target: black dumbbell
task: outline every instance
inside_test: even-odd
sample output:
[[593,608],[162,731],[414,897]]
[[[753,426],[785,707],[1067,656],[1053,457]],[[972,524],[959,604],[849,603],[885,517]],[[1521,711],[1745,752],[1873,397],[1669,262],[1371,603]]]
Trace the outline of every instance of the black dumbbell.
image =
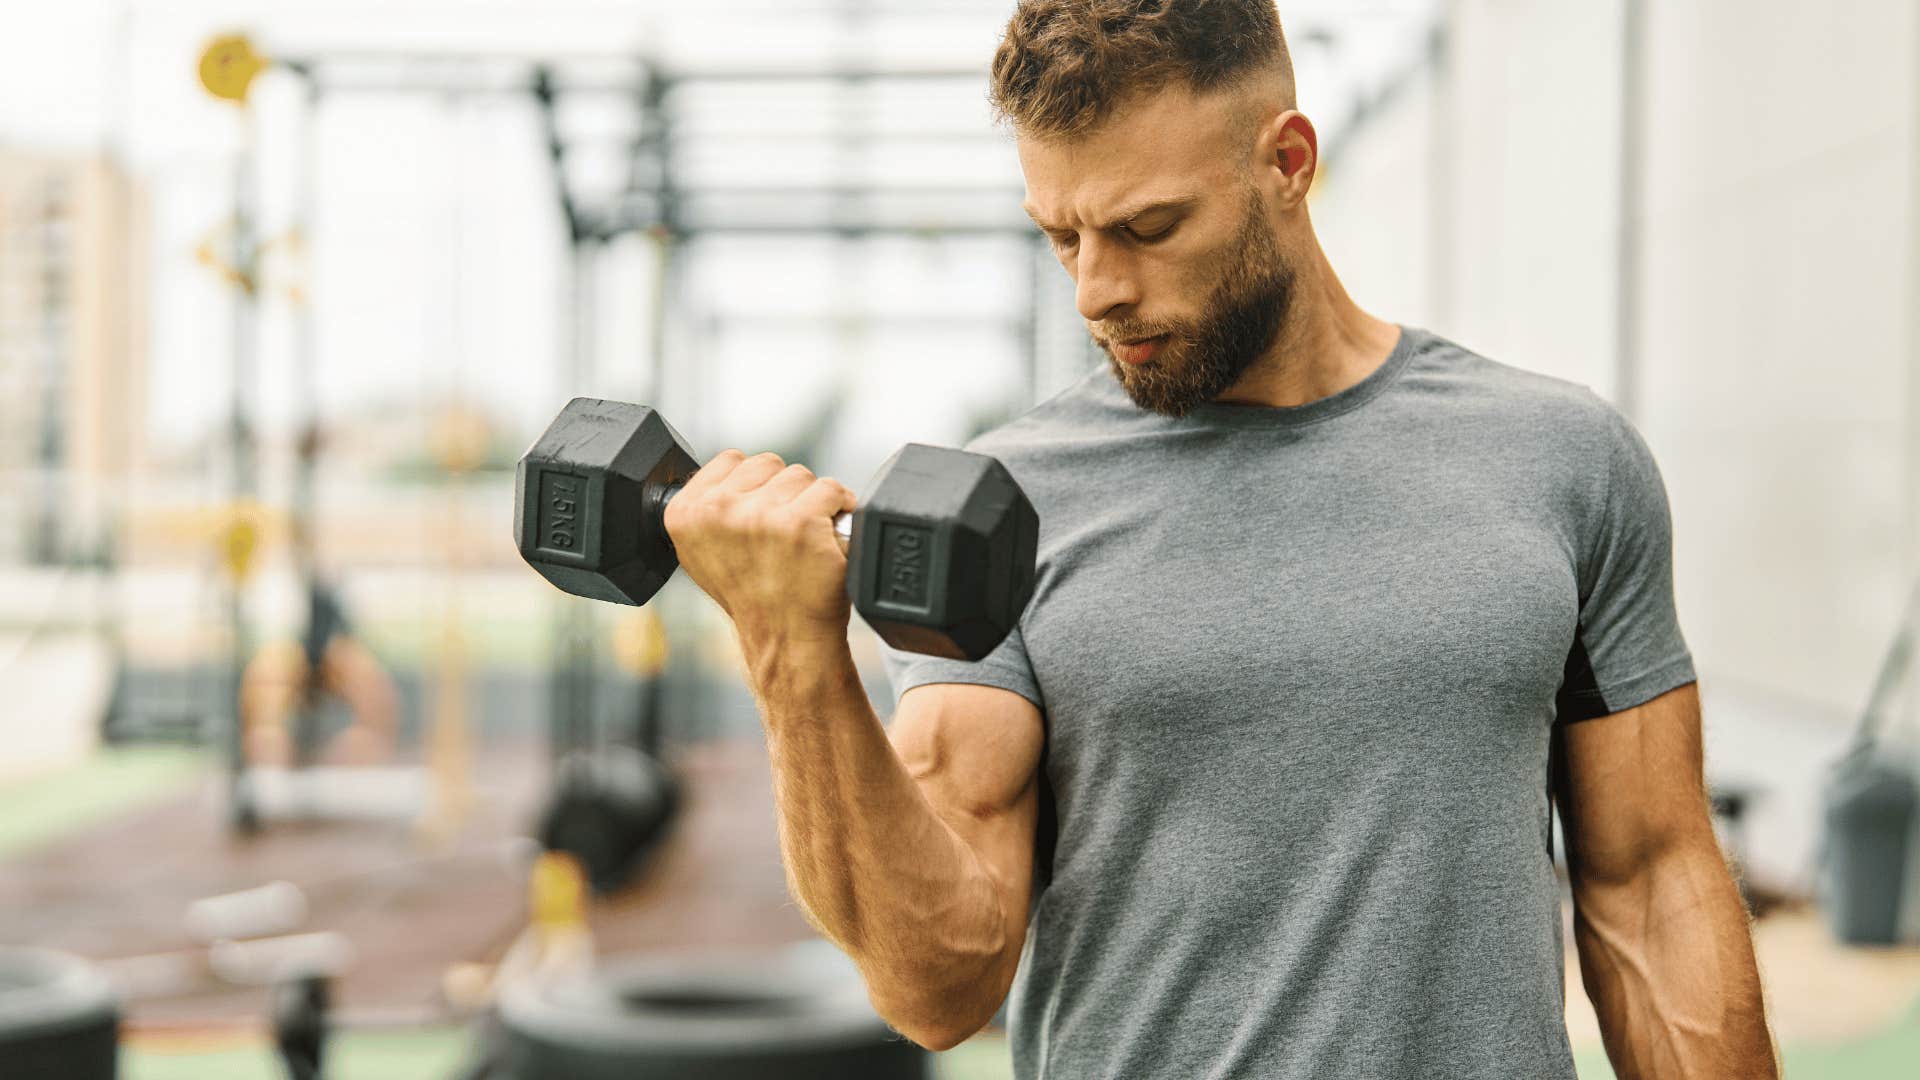
[[[904,651],[978,661],[1008,635],[1033,593],[1038,522],[1032,505],[1004,466],[990,456],[909,443],[883,465],[869,498],[855,512],[838,515],[834,525],[849,559],[847,588],[855,608],[885,642]],[[622,402],[575,398],[518,463],[515,514],[518,549],[529,564],[559,588],[574,594],[636,606],[650,600],[677,568],[679,561],[664,527],[665,505],[700,467],[683,440],[655,410]]]

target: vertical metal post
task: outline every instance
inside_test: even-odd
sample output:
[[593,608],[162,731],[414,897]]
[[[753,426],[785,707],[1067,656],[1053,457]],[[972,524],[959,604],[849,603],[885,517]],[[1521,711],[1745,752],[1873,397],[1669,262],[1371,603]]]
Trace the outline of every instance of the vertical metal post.
[[[563,320],[563,383],[569,394],[584,386],[591,374],[595,319],[594,294],[598,286],[593,270],[593,246],[600,241],[599,229],[590,228],[569,187],[565,166],[565,148],[557,117],[558,90],[549,67],[536,68],[532,90],[540,115],[556,194],[566,232],[569,259],[560,302],[569,316]],[[588,683],[593,677],[592,613],[582,600],[557,596],[553,616],[552,663],[549,686],[549,748],[556,765],[568,752],[587,748],[593,725],[593,698]]]
[[1457,0],[1447,0],[1429,37],[1431,92],[1429,97],[1428,226],[1428,299],[1430,324],[1443,333],[1454,332],[1451,323],[1454,316],[1453,263],[1455,236],[1453,225],[1457,147],[1453,144],[1455,119],[1457,66],[1454,58],[1455,24],[1459,14]]
[[[1908,380],[1905,425],[1906,435],[1904,545],[1908,580],[1920,582],[1920,17],[1915,17],[1915,57],[1909,68],[1915,81],[1909,92],[1909,106],[1912,111],[1907,146],[1909,176],[1907,284],[1910,294],[1907,310],[1907,334],[1906,367]],[[1915,679],[1908,704],[1920,710],[1920,679]]]
[[41,400],[34,483],[36,495],[29,545],[29,561],[42,565],[62,563],[66,542],[73,538],[61,528],[69,502],[63,489],[78,486],[62,464],[70,455],[68,392],[75,358],[69,354],[72,342],[71,294],[73,270],[74,196],[55,168],[49,166],[42,180],[42,196],[38,214],[41,333],[38,389]]
[[296,454],[291,503],[297,557],[304,584],[310,587],[317,572],[314,494],[316,455],[304,440],[318,437],[320,419],[316,332],[311,298],[316,278],[316,197],[317,151],[321,90],[318,79],[306,72],[306,93],[301,125],[295,145],[293,212],[294,249],[300,269],[298,290],[289,297],[293,327],[292,349],[295,431],[302,442]]
[[[317,79],[304,70],[306,93],[300,125],[294,143],[291,253],[300,272],[287,298],[293,333],[292,372],[296,442],[289,512],[295,562],[303,593],[311,607],[320,591],[320,576],[314,484],[322,437],[319,428],[317,361],[310,291],[313,281],[315,150],[320,91]],[[303,695],[288,721],[292,726],[293,760],[300,769],[312,765],[319,756],[321,742],[315,688],[319,686],[320,672],[309,672],[309,692]],[[308,610],[309,630],[315,612]]]
[[[593,613],[587,601],[572,597],[558,597],[555,622],[554,661],[550,687],[550,738],[556,763],[569,752],[590,748],[595,724]],[[589,238],[575,238],[569,244],[569,317],[567,324],[565,383],[570,389],[587,385],[592,373],[594,332],[597,325],[595,295],[599,284],[595,272],[596,242]]]
[[1022,339],[1020,344],[1024,383],[1023,406],[1036,404],[1043,390],[1042,349],[1040,338],[1040,294],[1043,288],[1042,265],[1042,249],[1037,237],[1019,239],[1017,243],[1024,265],[1024,299],[1017,331]]
[[671,314],[679,309],[677,293],[682,238],[672,181],[670,118],[665,103],[668,86],[667,79],[650,64],[642,84],[638,121],[639,129],[629,176],[629,188],[635,187],[642,168],[650,168],[657,220],[647,237],[654,243],[656,260],[649,331],[649,396],[664,408],[670,386],[668,358],[672,340]]
[[[1907,580],[1915,582],[1913,598],[1904,614],[1903,633],[1909,633],[1920,619],[1920,18],[1915,18],[1914,61],[1909,65],[1916,81],[1909,93],[1909,107],[1913,110],[1908,145],[1909,218],[1908,287],[1913,298],[1908,304],[1906,444],[1904,546],[1907,562]],[[1899,923],[1904,940],[1920,942],[1920,825],[1910,829],[1902,908]],[[1920,733],[1920,677],[1909,676],[1904,701],[1888,706],[1904,721],[1909,733]],[[1920,774],[1920,739],[1909,738],[1906,745],[1914,748],[1909,760],[1916,774]]]
[[116,0],[113,6],[113,28],[106,80],[112,100],[106,145],[108,158],[115,171],[113,189],[117,255],[109,271],[118,326],[109,346],[116,352],[115,377],[103,381],[101,399],[113,398],[112,415],[118,420],[103,431],[107,468],[97,498],[92,618],[95,632],[108,647],[113,669],[113,687],[102,726],[109,738],[125,720],[127,669],[123,578],[119,571],[123,555],[125,514],[130,495],[134,456],[136,402],[134,266],[138,249],[134,241],[136,208],[130,135],[132,108],[130,61],[133,33],[132,0]]
[[1643,403],[1639,372],[1639,352],[1641,332],[1642,220],[1644,209],[1646,86],[1646,34],[1647,10],[1645,0],[1622,0],[1620,140],[1618,146],[1619,196],[1616,275],[1615,406],[1630,420],[1639,421]]
[[[254,213],[254,137],[252,105],[243,103],[240,110],[241,138],[234,171],[234,213],[229,264],[236,270],[231,347],[231,374],[228,423],[229,495],[227,529],[242,528],[237,519],[257,491],[254,435],[248,418],[256,383],[255,309],[258,268]],[[229,823],[238,831],[251,834],[260,824],[247,782],[244,721],[241,705],[241,686],[246,660],[251,650],[250,631],[246,618],[244,573],[236,572],[235,560],[227,560],[226,614],[229,632],[225,715],[228,720],[225,743],[228,758],[230,787]]]
[[[680,293],[685,256],[684,239],[674,185],[672,116],[667,106],[669,79],[650,62],[643,82],[638,120],[639,126],[628,187],[637,191],[640,169],[649,168],[656,220],[647,233],[655,255],[653,291],[649,313],[649,395],[661,407],[672,407],[677,414],[692,416],[697,380],[688,377],[685,401],[676,403],[667,396],[679,386],[671,374],[676,329],[684,328],[684,303]],[[666,706],[669,671],[663,668],[645,675],[635,716],[634,742],[642,752],[657,758],[667,744],[669,716],[684,712],[705,715],[697,685],[689,696],[681,686],[675,691],[695,707],[670,713]],[[664,619],[655,625],[661,634],[667,633]]]

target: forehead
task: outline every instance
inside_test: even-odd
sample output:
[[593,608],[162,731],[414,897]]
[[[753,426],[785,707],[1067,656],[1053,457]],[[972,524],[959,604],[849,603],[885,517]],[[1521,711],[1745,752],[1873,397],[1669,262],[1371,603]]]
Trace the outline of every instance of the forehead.
[[1027,204],[1041,220],[1069,223],[1113,205],[1217,187],[1233,173],[1246,149],[1234,118],[1240,113],[1230,93],[1194,94],[1185,87],[1167,87],[1123,101],[1096,129],[1072,138],[1015,137],[1026,186]]

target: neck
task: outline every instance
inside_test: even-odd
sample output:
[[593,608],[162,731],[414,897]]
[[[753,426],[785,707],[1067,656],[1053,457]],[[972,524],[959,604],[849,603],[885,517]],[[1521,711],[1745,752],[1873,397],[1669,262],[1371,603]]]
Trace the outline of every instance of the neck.
[[1214,400],[1223,404],[1294,407],[1330,396],[1362,381],[1389,358],[1399,338],[1398,326],[1364,312],[1348,295],[1315,237],[1309,232],[1303,258],[1296,263],[1290,314],[1271,348],[1245,372],[1235,384]]

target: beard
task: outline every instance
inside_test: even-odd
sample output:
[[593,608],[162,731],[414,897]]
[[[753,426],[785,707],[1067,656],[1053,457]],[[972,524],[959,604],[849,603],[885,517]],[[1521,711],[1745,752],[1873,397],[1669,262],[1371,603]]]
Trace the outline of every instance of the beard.
[[1174,418],[1185,417],[1196,405],[1213,400],[1236,383],[1248,368],[1271,348],[1291,309],[1294,275],[1275,243],[1267,212],[1251,191],[1244,220],[1236,233],[1225,270],[1197,317],[1160,321],[1115,321],[1102,324],[1107,339],[1127,341],[1166,336],[1153,359],[1138,367],[1120,362],[1099,334],[1093,340],[1108,354],[1110,370],[1130,399],[1140,408]]

